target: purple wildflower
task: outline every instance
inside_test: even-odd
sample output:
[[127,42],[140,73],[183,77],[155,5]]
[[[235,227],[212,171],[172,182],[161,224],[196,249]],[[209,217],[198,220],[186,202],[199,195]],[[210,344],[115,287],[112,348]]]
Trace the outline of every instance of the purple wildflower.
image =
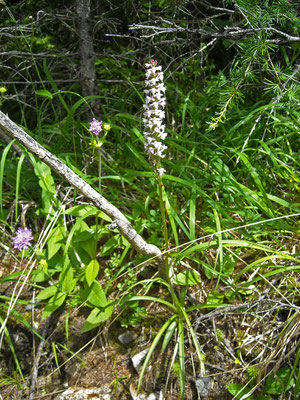
[[93,118],[92,122],[90,124],[89,131],[93,133],[93,134],[98,136],[99,134],[102,130],[102,121],[98,121],[97,119]]
[[23,229],[22,228],[18,228],[18,229],[15,236],[12,238],[14,243],[14,248],[16,248],[20,251],[24,249],[28,250],[29,245],[30,247],[30,242],[34,239],[32,234],[32,230],[27,228]]

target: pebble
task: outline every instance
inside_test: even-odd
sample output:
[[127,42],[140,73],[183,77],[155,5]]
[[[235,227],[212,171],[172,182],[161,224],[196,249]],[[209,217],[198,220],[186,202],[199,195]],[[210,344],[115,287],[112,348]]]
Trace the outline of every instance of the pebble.
[[198,394],[201,398],[209,397],[208,396],[211,390],[211,386],[212,380],[208,377],[203,377],[196,379],[196,381],[195,382]]
[[61,394],[54,399],[56,400],[113,400],[111,397],[111,388],[108,386],[103,386],[100,388],[70,388],[66,390]]
[[126,331],[118,336],[118,339],[122,344],[127,345],[134,341],[135,340],[137,336],[135,332],[133,331]]
[[146,349],[136,354],[132,357],[131,358],[132,363],[138,374],[140,372],[142,365],[145,359],[148,352],[148,349]]

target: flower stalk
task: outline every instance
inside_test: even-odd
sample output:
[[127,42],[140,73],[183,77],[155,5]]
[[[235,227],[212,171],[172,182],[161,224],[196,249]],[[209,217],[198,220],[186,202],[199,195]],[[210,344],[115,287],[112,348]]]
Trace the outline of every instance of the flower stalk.
[[[110,124],[104,123],[104,125],[102,121],[99,121],[96,119],[94,117],[90,124],[89,129],[89,130],[95,137],[91,142],[92,148],[93,146],[96,150],[97,148],[98,168],[98,185],[99,193],[101,193],[102,187],[101,183],[102,173],[102,163],[101,148],[104,143],[106,136],[108,132],[111,128]],[[98,231],[98,215],[96,215],[96,234]],[[97,242],[96,240],[95,247],[95,254],[96,252]],[[100,132],[104,131],[102,136],[100,136]]]
[[144,93],[145,95],[144,114],[143,121],[144,125],[145,149],[148,154],[149,162],[153,169],[157,181],[160,207],[162,222],[162,227],[166,253],[165,260],[165,265],[164,278],[169,282],[169,269],[168,254],[169,244],[166,213],[164,198],[165,194],[162,178],[163,174],[167,171],[161,166],[161,161],[165,156],[165,151],[167,147],[163,142],[167,135],[164,122],[166,101],[165,94],[166,88],[164,84],[164,79],[162,69],[155,60],[151,60],[150,62],[145,64],[146,70],[146,76]]

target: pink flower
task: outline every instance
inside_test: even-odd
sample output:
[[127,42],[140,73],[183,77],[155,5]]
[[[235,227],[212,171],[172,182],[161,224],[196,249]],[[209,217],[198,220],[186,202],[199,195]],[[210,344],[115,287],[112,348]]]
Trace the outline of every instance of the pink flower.
[[23,229],[22,228],[18,228],[18,229],[15,236],[12,238],[14,243],[14,248],[16,248],[19,250],[28,249],[30,245],[30,242],[34,239],[32,234],[32,230],[27,228]]
[[93,134],[98,136],[99,134],[102,130],[102,121],[98,121],[97,119],[93,118],[92,122],[90,124],[89,131],[93,133]]

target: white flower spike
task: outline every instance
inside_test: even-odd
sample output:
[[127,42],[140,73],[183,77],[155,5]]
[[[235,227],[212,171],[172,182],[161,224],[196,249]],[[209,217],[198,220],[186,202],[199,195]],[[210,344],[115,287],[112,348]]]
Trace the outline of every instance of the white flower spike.
[[148,154],[150,163],[152,164],[156,173],[161,176],[166,172],[164,168],[160,168],[160,159],[165,157],[164,151],[168,148],[161,141],[165,139],[167,135],[163,121],[165,117],[165,113],[164,108],[166,103],[165,94],[166,88],[164,85],[162,67],[157,65],[157,61],[151,59],[151,62],[145,64],[146,70],[146,79],[145,84],[146,88],[144,91],[145,95],[144,114],[143,122],[144,124],[145,149]]

